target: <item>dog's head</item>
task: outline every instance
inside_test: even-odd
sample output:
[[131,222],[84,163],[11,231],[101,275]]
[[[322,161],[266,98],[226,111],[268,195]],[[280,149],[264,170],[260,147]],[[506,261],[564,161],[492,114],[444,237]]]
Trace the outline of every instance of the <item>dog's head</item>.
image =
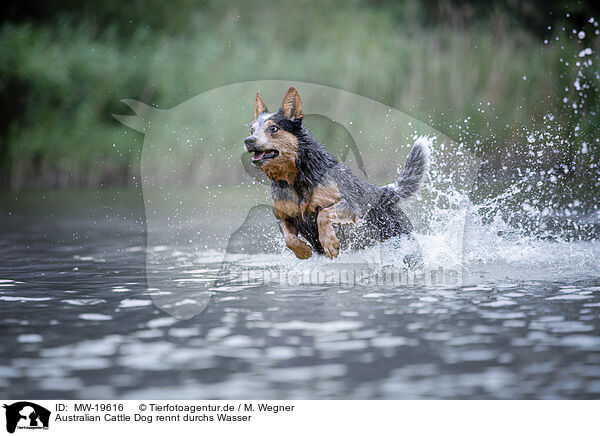
[[295,88],[290,87],[285,96],[279,112],[269,113],[258,91],[255,101],[254,120],[251,125],[250,134],[244,141],[245,148],[249,153],[253,153],[252,163],[263,170],[268,177],[276,181],[284,181],[292,185],[298,172],[296,165],[296,161],[298,154],[298,139],[297,134],[300,130],[303,118],[302,105],[299,95]]

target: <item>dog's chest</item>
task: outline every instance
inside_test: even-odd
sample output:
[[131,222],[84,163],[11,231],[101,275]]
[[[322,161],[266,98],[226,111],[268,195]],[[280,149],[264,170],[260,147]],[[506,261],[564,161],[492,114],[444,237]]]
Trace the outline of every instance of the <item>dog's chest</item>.
[[295,190],[290,187],[283,188],[277,187],[272,189],[273,208],[276,216],[280,219],[293,219],[318,213],[319,210],[336,204],[341,198],[340,192],[334,183],[330,183],[326,185],[319,185],[314,189],[300,196]]
[[273,186],[271,192],[273,207],[274,214],[281,220],[290,219],[300,216],[302,212],[301,206],[302,200],[298,194],[293,189],[289,188],[277,187]]

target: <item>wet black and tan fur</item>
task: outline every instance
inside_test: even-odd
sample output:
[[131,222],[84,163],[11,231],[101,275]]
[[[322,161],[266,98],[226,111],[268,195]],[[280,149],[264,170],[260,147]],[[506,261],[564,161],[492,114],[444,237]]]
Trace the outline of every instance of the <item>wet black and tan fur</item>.
[[397,203],[415,193],[420,187],[428,167],[428,141],[422,137],[413,145],[404,167],[395,183],[382,187],[371,184],[355,176],[344,164],[337,161],[312,135],[302,122],[304,118],[300,96],[293,86],[288,91],[278,112],[269,113],[259,93],[256,94],[254,117],[249,136],[244,140],[246,151],[253,153],[252,162],[263,171],[272,181],[271,191],[274,213],[279,222],[286,245],[301,259],[310,258],[314,250],[331,258],[337,257],[340,249],[340,238],[343,247],[361,248],[394,236],[409,235],[413,229],[409,220]]

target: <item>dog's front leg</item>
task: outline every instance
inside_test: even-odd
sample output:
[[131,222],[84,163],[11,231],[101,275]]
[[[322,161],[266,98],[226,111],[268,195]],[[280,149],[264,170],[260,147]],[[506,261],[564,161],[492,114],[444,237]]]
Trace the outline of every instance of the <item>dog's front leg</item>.
[[320,210],[317,217],[317,222],[319,237],[319,241],[324,250],[325,255],[331,259],[336,257],[339,252],[339,241],[335,233],[335,231],[332,225],[333,220],[337,215],[336,211],[338,205],[334,205]]
[[282,230],[285,242],[287,247],[292,250],[297,257],[301,259],[306,259],[310,258],[312,254],[312,250],[310,246],[303,241],[298,237],[298,231],[295,225],[291,222],[287,220],[280,220],[279,222],[281,230]]

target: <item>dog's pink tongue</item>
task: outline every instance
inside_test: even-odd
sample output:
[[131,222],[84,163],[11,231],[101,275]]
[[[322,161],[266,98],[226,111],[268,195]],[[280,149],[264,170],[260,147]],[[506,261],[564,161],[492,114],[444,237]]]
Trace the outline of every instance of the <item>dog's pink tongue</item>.
[[256,161],[261,160],[265,153],[266,152],[254,152],[254,156],[252,158],[253,161]]

